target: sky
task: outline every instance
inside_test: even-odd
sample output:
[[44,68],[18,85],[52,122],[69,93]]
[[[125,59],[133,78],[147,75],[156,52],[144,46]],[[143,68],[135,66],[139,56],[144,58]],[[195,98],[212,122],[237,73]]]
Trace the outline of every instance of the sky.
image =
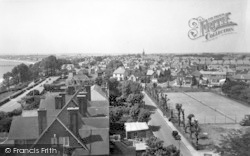
[[[0,54],[71,54],[75,53],[88,54],[111,54],[142,53],[143,49],[148,53],[185,53],[190,52],[194,53],[209,52],[250,52],[250,1],[246,0],[0,0]],[[207,19],[231,11],[230,20],[238,24],[234,27],[234,33],[222,36],[210,41],[206,41],[204,37],[192,41],[188,36],[190,28],[188,24],[190,19],[200,17]]]

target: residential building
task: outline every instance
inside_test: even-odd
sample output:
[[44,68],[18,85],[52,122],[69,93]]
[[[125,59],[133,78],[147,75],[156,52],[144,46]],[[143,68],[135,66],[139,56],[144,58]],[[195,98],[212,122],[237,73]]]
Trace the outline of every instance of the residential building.
[[63,156],[90,156],[88,155],[102,156],[109,155],[109,110],[108,112],[109,103],[102,88],[98,86],[84,86],[84,88],[77,86],[69,86],[68,89],[74,94],[67,94],[70,92],[60,92],[62,93],[55,92],[46,94],[44,99],[41,100],[39,108],[36,113],[32,113],[30,117],[27,112],[23,116],[14,117],[12,121],[9,133],[8,140],[13,141],[15,146],[20,144],[27,145],[28,148],[35,148],[44,144],[53,146],[62,145],[65,151],[72,151],[69,153],[63,153]]
[[200,72],[203,76],[203,77],[208,79],[208,81],[212,84],[218,84],[221,79],[225,79],[227,75],[227,74],[226,72],[212,71],[200,71]]
[[118,81],[122,81],[125,80],[126,76],[127,78],[127,73],[124,67],[120,67],[116,69],[113,73],[113,77],[116,78],[117,78]]

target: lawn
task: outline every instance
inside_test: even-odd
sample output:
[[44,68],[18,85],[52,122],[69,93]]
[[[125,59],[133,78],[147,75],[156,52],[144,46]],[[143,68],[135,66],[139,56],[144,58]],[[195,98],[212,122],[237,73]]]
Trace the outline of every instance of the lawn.
[[201,101],[204,104],[216,110],[217,111],[222,113],[229,118],[236,120],[237,124],[238,123],[243,119],[245,115],[250,114],[250,106],[247,106],[242,104],[238,102],[219,95],[214,93],[208,92],[192,93],[190,92],[186,94],[196,99]]
[[198,119],[199,123],[213,124],[216,123],[238,123],[243,119],[245,115],[250,113],[250,107],[229,99],[225,97],[209,92],[186,92],[184,93],[178,92],[174,93],[164,93],[168,95],[170,106],[174,109],[175,109],[175,105],[176,103],[180,103],[184,106],[182,107],[185,111],[185,116],[189,115],[190,113],[194,114],[196,119]]
[[175,104],[178,103],[182,104],[182,107],[185,111],[186,120],[189,114],[194,114],[196,119],[200,122],[198,123],[234,123],[234,121],[225,117],[225,116],[218,112],[202,104],[198,101],[194,99],[183,93],[178,92],[176,93],[167,93],[168,97],[171,100],[169,101],[171,109],[175,109]]

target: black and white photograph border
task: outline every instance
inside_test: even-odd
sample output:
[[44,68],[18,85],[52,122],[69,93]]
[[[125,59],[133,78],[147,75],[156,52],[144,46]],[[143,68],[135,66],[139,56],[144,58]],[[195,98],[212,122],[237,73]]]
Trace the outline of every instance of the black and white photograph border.
[[250,30],[250,0],[244,0],[94,0],[0,0],[0,155],[69,156],[221,156],[250,156]]

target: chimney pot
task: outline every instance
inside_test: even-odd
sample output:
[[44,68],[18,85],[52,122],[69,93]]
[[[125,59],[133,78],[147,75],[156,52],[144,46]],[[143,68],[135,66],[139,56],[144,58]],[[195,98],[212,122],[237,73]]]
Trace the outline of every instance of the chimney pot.
[[39,134],[41,134],[47,127],[47,110],[45,109],[40,109],[36,110],[38,111],[38,122]]
[[79,108],[79,112],[83,115],[82,116],[86,117],[87,115],[86,116],[87,110],[87,99],[86,94],[84,95],[77,95],[78,104]]
[[63,92],[59,94],[62,98],[62,108],[66,103],[66,94],[67,93]]
[[78,125],[78,117],[79,107],[71,107],[67,108],[69,119],[69,129],[76,135],[78,135],[79,126]]
[[86,88],[87,96],[88,101],[91,101],[91,86],[90,85],[86,85],[85,88]]
[[62,107],[62,101],[63,103],[62,98],[62,96],[56,96],[55,99],[55,109],[61,109]]

